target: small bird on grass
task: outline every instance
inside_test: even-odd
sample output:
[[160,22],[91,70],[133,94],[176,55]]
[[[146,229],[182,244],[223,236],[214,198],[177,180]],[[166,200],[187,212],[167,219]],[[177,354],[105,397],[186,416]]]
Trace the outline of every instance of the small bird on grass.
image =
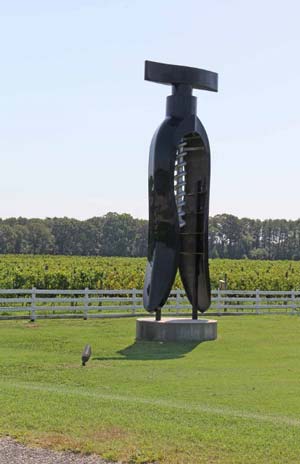
[[87,346],[86,344],[82,353],[82,366],[85,366],[89,359],[92,353],[91,348],[91,347],[88,343]]

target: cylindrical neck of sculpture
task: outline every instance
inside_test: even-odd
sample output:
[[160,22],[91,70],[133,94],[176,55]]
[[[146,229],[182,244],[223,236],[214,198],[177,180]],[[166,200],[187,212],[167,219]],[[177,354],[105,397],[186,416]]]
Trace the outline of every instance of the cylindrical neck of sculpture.
[[170,117],[184,118],[197,112],[197,98],[192,95],[192,86],[184,84],[180,84],[176,85],[172,85],[172,95],[167,97],[166,115]]

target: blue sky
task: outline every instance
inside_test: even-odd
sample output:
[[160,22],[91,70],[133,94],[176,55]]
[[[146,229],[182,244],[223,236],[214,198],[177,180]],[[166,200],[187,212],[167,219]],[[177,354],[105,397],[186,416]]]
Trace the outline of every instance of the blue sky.
[[109,211],[128,212],[137,217],[147,217],[147,171],[149,144],[154,131],[164,118],[165,100],[171,88],[145,82],[143,76],[145,59],[208,69],[219,73],[219,94],[198,91],[198,114],[209,135],[212,153],[211,214],[226,213],[256,218],[300,218],[300,91],[299,87],[300,65],[299,55],[300,43],[300,3],[295,0],[278,1],[176,0],[11,0],[0,0],[0,40],[1,54],[0,93],[0,152],[1,156],[0,217],[19,216],[33,217],[62,216],[85,218],[104,214]]

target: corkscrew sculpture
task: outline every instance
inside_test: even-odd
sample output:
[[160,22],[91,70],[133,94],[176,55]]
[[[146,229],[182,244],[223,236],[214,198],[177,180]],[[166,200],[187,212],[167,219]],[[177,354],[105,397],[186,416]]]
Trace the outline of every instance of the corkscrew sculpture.
[[197,99],[192,94],[193,88],[218,92],[218,75],[214,72],[188,67],[145,61],[145,80],[158,83],[172,85],[172,95],[167,97],[166,118],[155,132],[150,146],[149,167],[149,215],[148,260],[145,279],[143,298],[145,308],[150,312],[156,312],[156,320],[161,320],[161,309],[168,298],[178,269],[188,298],[192,306],[192,319],[198,319],[198,311],[203,312],[210,307],[210,285],[208,261],[208,233],[210,170],[210,151],[208,137],[202,124],[196,115]]

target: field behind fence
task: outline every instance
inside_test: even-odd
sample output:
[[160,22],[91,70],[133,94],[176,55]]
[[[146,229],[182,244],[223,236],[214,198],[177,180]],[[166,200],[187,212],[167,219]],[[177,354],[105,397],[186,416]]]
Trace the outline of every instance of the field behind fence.
[[[87,287],[91,289],[139,289],[143,287],[147,262],[146,258],[140,258],[68,256],[20,255],[0,255],[0,288],[7,289],[30,289],[34,287],[41,289],[83,289]],[[221,259],[210,259],[209,264],[211,288],[219,289],[219,280],[226,278],[228,290],[254,290],[259,289],[271,291],[285,291],[300,290],[300,261],[264,261],[244,259],[237,260]],[[178,272],[173,289],[179,288],[184,289]]]

